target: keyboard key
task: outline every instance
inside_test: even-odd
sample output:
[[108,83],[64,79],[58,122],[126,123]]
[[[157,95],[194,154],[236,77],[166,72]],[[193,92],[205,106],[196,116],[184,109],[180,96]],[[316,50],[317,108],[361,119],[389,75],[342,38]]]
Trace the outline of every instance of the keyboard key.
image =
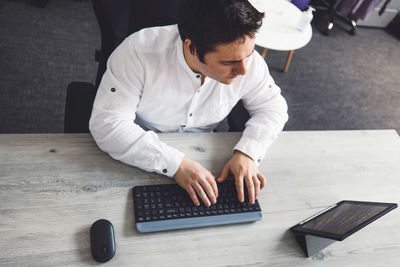
[[175,208],[170,208],[165,211],[168,213],[176,213],[177,211],[177,209]]

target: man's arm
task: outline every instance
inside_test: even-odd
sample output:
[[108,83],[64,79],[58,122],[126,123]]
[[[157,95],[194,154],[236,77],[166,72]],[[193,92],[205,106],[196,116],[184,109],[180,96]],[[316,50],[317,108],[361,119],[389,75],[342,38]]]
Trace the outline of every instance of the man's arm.
[[263,158],[267,150],[277,138],[279,134],[282,130],[288,118],[287,105],[286,101],[281,94],[281,90],[275,83],[269,72],[264,60],[258,53],[254,53],[254,63],[249,71],[253,73],[254,75],[247,85],[247,90],[244,91],[242,97],[244,107],[246,108],[250,115],[250,119],[246,122],[244,131],[240,140],[236,145],[234,149],[239,150],[248,155],[259,165]]
[[152,131],[146,131],[134,123],[136,116],[136,111],[143,91],[145,71],[128,38],[111,55],[107,63],[107,69],[100,84],[94,104],[89,126],[91,133],[99,147],[115,159],[150,172],[156,172],[176,179],[177,183],[187,191],[195,204],[199,205],[196,193],[207,206],[216,202],[217,188],[214,176],[199,164],[186,158],[183,153],[159,140],[157,134]]
[[259,190],[265,185],[265,178],[258,170],[258,166],[262,160],[266,151],[277,138],[288,118],[286,100],[282,97],[280,88],[275,84],[264,61],[258,53],[254,53],[254,59],[248,71],[251,76],[247,79],[248,83],[244,85],[242,96],[244,106],[248,111],[251,118],[247,121],[246,126],[241,138],[234,148],[234,153],[232,157],[224,167],[217,182],[223,182],[230,172],[235,177],[239,201],[243,201],[243,187],[246,186],[249,194],[249,201],[253,203],[258,194]]
[[183,153],[171,147],[160,141],[156,133],[152,131],[145,131],[138,125],[134,123],[136,110],[143,90],[144,71],[143,67],[132,46],[127,38],[112,54],[107,63],[107,69],[103,77],[98,90],[94,104],[89,126],[91,133],[99,147],[110,155],[110,156],[127,164],[135,166],[147,171],[156,172],[171,177],[175,174],[184,156]]

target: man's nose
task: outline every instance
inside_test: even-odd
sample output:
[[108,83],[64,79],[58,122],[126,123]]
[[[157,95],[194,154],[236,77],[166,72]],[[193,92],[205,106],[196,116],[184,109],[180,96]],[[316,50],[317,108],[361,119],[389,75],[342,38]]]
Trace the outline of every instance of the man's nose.
[[238,62],[235,64],[235,68],[234,70],[236,74],[241,75],[245,75],[247,70],[246,69],[245,63],[242,59],[242,61]]

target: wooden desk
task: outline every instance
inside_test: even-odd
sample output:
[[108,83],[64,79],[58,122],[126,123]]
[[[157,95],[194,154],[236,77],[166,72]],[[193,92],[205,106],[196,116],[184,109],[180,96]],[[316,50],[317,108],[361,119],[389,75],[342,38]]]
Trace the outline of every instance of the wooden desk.
[[[371,131],[284,132],[269,151],[260,168],[267,177],[268,186],[261,193],[259,199],[263,212],[264,220],[254,223],[146,234],[140,234],[135,230],[131,187],[135,185],[171,182],[168,178],[155,174],[150,174],[115,161],[98,149],[89,134],[46,134],[0,135],[0,266],[71,266],[96,264],[90,255],[89,229],[92,223],[99,218],[109,219],[115,227],[117,252],[108,266],[353,266],[397,266],[400,261],[400,210],[396,209],[342,242],[337,242],[312,258],[305,258],[287,229],[309,216],[332,204],[344,199],[379,201],[400,203],[400,138],[394,130]],[[231,153],[231,149],[240,136],[234,133],[196,134],[180,134],[161,134],[161,139],[183,151],[217,174]]]

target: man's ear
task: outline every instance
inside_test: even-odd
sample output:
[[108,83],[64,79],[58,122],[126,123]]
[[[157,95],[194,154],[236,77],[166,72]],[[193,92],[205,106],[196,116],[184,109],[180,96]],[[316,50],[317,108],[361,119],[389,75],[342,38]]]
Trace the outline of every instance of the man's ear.
[[185,39],[184,44],[184,45],[187,50],[188,51],[194,56],[196,55],[196,51],[195,47],[192,46],[192,43],[190,39]]

